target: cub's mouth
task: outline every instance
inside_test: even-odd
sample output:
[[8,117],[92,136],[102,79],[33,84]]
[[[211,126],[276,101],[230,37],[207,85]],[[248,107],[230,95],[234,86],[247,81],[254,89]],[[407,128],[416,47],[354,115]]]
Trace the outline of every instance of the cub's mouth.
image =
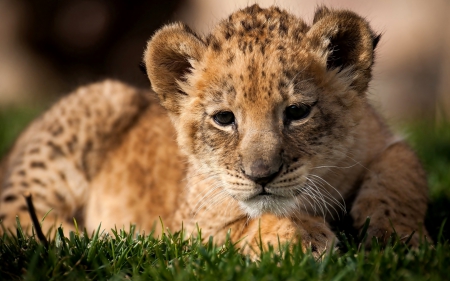
[[279,195],[265,191],[262,191],[247,199],[239,202],[240,207],[246,212],[249,217],[254,218],[258,217],[265,213],[271,213],[281,217],[288,216],[292,215],[299,207],[298,201],[296,196],[287,196]]
[[271,213],[281,217],[291,216],[295,211],[300,209],[298,196],[302,194],[302,188],[285,190],[282,191],[276,188],[264,187],[260,186],[259,190],[256,190],[251,196],[239,201],[239,204],[245,213],[246,212],[252,218],[258,217],[265,213]]
[[255,196],[273,196],[274,194],[267,192],[266,189],[262,188],[264,189],[258,194]]
[[300,195],[303,193],[302,190],[304,188],[298,188],[291,191],[291,194],[286,195],[284,194],[278,194],[270,191],[269,192],[267,188],[263,187],[261,191],[253,196],[254,197],[248,198],[250,199],[261,196],[267,196],[282,197],[286,198],[295,197]]
[[247,213],[250,217],[257,217],[265,213],[271,213],[280,216],[289,216],[301,209],[302,199],[308,191],[306,178],[307,172],[304,165],[299,165],[294,167],[290,166],[281,165],[279,169],[274,173],[264,175],[257,177],[252,177],[243,173],[243,171],[227,172],[225,178],[227,193],[237,200],[243,211]]
[[275,200],[278,198],[286,198],[284,199],[294,198],[304,193],[302,192],[303,188],[298,188],[287,190],[289,191],[283,190],[281,194],[280,192],[281,191],[276,188],[261,187],[260,190],[255,191],[251,196],[246,199],[241,201],[247,201],[255,199],[256,200],[260,199],[264,197],[270,197],[274,199]]

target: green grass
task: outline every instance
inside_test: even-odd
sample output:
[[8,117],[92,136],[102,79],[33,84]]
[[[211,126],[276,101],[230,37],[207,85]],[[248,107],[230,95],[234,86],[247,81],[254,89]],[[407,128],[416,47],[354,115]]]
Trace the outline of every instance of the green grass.
[[[100,230],[91,234],[64,233],[60,228],[46,249],[34,236],[26,238],[19,227],[15,236],[7,234],[0,237],[0,280],[186,280],[443,280],[447,280],[450,272],[450,223],[442,224],[450,214],[450,141],[450,124],[431,125],[426,123],[416,123],[402,127],[402,131],[406,131],[413,147],[418,153],[428,173],[430,186],[430,203],[426,221],[426,225],[435,243],[431,245],[426,241],[417,249],[410,249],[398,241],[394,235],[386,247],[381,247],[376,244],[370,251],[365,251],[360,242],[362,238],[340,233],[340,251],[324,256],[321,261],[317,261],[308,253],[303,253],[297,244],[291,249],[284,248],[280,253],[271,249],[260,256],[260,261],[255,262],[239,254],[238,250],[229,240],[223,245],[214,245],[212,238],[185,237],[182,233],[166,233],[162,237],[144,236],[136,232],[132,226],[127,231],[115,230],[105,237]],[[21,128],[36,114],[21,110],[10,109],[0,113],[0,154],[4,153]]]
[[448,241],[441,240],[433,247],[425,242],[417,249],[411,250],[394,239],[388,246],[383,248],[376,246],[368,253],[356,243],[343,240],[345,251],[324,256],[321,261],[315,260],[310,253],[303,253],[298,244],[288,251],[285,247],[281,252],[270,249],[262,254],[259,262],[254,262],[239,254],[237,248],[229,241],[222,245],[214,245],[212,238],[203,243],[200,234],[198,238],[193,237],[183,238],[182,232],[165,234],[160,238],[136,234],[133,227],[128,231],[114,230],[111,235],[104,236],[98,231],[91,235],[87,234],[79,235],[72,232],[66,236],[60,228],[55,238],[46,249],[32,237],[24,237],[18,228],[17,238],[10,235],[3,235],[0,247],[0,273],[6,280],[106,280],[270,280],[445,280],[450,266],[450,247]]
[[19,133],[25,128],[27,124],[41,112],[44,107],[43,105],[39,105],[35,107],[18,107],[0,108],[0,157],[5,154],[10,147],[12,143]]
[[[439,228],[443,220],[450,217],[450,123],[443,123],[437,124],[422,122],[418,122],[403,127],[401,131],[406,132],[406,135],[415,151],[417,152],[428,175],[428,180],[430,189],[429,194],[430,202],[428,207],[428,211],[426,219],[426,226],[429,231],[432,238],[436,240]],[[450,239],[450,221],[443,230],[443,234],[446,239]]]

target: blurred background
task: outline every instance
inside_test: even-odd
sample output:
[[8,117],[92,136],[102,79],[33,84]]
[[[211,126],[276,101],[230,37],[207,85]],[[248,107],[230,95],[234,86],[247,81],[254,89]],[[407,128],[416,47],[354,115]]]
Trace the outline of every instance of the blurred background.
[[44,0],[40,1],[24,0],[0,0],[0,110],[17,105],[35,105],[41,102],[50,101],[82,84],[110,77],[119,79],[140,87],[148,87],[148,80],[139,70],[138,66],[147,40],[157,28],[166,23],[178,20],[185,22],[200,34],[206,34],[221,19],[236,9],[258,2],[263,8],[275,4],[301,17],[311,24],[316,5],[324,4],[336,8],[351,9],[368,19],[376,31],[383,34],[378,49],[373,81],[369,93],[375,105],[380,108],[391,122],[414,119],[442,119],[450,116],[450,17],[450,0],[398,0],[394,1],[384,0],[357,1],[343,0],[324,1],[286,0],[227,0],[167,0],[163,1],[147,0]]

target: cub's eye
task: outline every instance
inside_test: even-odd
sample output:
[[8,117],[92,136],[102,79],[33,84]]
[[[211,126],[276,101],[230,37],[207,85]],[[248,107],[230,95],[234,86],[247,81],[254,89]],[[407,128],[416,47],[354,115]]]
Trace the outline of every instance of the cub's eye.
[[222,126],[226,126],[234,123],[235,122],[235,118],[233,113],[229,111],[224,111],[218,113],[213,116],[214,121],[218,124]]
[[302,104],[298,104],[300,105],[292,105],[287,107],[285,111],[285,115],[287,120],[290,121],[299,120],[305,118],[310,114],[311,110],[311,106],[306,105]]

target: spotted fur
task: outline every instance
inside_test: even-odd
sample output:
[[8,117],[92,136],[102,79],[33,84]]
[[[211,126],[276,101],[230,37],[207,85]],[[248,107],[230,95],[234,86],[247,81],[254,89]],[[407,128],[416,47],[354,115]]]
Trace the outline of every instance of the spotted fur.
[[[106,228],[134,223],[141,229],[150,231],[159,215],[170,229],[178,229],[182,220],[189,231],[194,231],[197,222],[206,236],[213,235],[221,242],[231,227],[231,237],[256,249],[260,235],[264,244],[301,240],[305,248],[310,247],[316,256],[329,249],[336,239],[327,222],[338,220],[348,208],[356,229],[361,228],[367,216],[373,218],[368,233],[385,240],[394,228],[404,238],[417,231],[409,243],[417,245],[426,211],[427,187],[425,176],[417,158],[407,145],[393,135],[367,101],[366,92],[370,81],[375,48],[380,38],[364,19],[350,11],[336,11],[323,7],[317,9],[312,25],[276,7],[264,9],[254,5],[234,13],[224,20],[206,37],[199,36],[186,26],[178,23],[165,26],[150,39],[144,55],[144,62],[151,84],[162,106],[151,99],[152,93],[138,90],[112,80],[81,88],[54,106],[23,133],[3,163],[0,215],[7,227],[12,227],[16,213],[26,226],[30,224],[21,193],[32,191],[40,216],[53,207],[47,227],[59,222],[71,230],[70,219],[75,216],[90,232],[101,223]],[[292,106],[306,110],[304,116],[292,119],[287,110]],[[216,116],[232,113],[232,122],[221,123]]]

